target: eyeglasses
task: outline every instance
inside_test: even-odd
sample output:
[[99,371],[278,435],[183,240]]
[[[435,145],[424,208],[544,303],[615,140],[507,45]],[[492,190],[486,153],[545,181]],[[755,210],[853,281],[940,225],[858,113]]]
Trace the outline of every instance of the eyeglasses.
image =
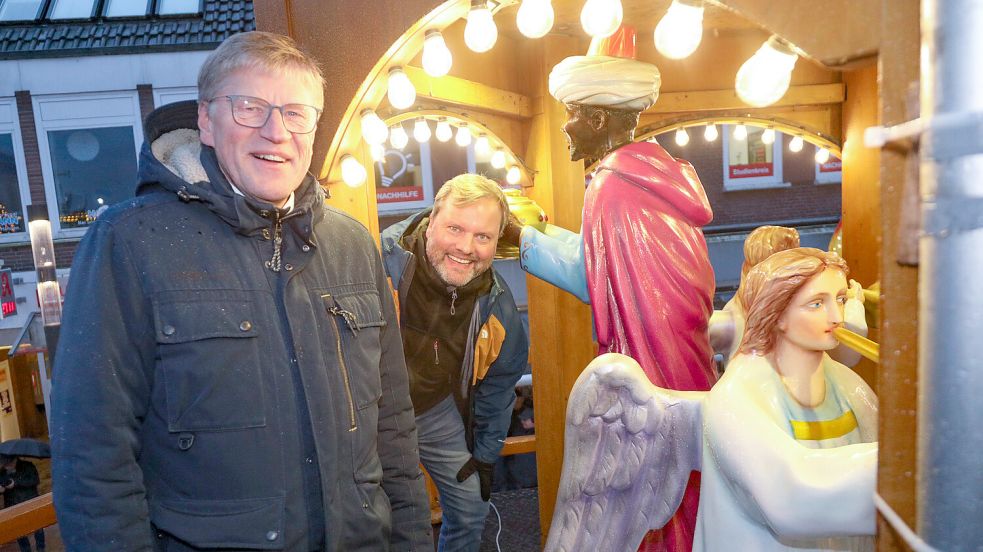
[[240,125],[252,128],[261,128],[265,125],[274,109],[280,111],[284,127],[293,134],[304,134],[312,132],[316,127],[321,112],[318,108],[304,104],[294,103],[276,106],[260,98],[238,95],[228,95],[226,96],[218,96],[209,100],[209,103],[226,98],[230,103],[234,121]]

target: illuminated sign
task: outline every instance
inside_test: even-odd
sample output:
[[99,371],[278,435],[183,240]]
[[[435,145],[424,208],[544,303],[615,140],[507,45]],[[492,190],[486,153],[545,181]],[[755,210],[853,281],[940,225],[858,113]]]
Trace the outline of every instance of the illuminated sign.
[[14,292],[12,270],[8,268],[0,271],[0,306],[2,306],[2,317],[4,318],[17,314],[16,299]]

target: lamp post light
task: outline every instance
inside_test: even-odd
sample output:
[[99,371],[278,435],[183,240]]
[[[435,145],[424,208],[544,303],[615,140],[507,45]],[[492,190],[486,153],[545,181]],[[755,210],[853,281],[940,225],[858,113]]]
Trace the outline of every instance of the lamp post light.
[[28,206],[29,233],[37,277],[37,291],[49,361],[53,365],[58,339],[62,312],[60,287],[57,278],[51,224],[48,218],[47,206],[43,204],[33,204]]

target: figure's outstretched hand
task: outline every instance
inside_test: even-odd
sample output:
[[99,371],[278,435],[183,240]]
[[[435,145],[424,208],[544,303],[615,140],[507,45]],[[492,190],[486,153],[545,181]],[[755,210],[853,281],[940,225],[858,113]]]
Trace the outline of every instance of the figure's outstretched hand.
[[456,476],[457,482],[462,482],[476,472],[477,472],[479,480],[481,498],[486,502],[490,500],[490,496],[493,476],[494,464],[485,463],[477,460],[472,456],[461,468]]
[[511,212],[509,212],[508,221],[501,237],[502,241],[510,245],[517,247],[521,246],[521,234],[524,224]]
[[849,286],[848,297],[853,298],[857,300],[863,305],[865,298],[861,284],[855,280],[851,279],[849,281]]

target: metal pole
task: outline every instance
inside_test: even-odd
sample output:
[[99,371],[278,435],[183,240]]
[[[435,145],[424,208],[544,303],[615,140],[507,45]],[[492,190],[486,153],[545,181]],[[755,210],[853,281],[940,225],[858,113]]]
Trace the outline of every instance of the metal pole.
[[920,241],[919,416],[918,531],[931,546],[946,551],[979,550],[983,539],[983,470],[981,456],[983,449],[983,358],[979,345],[983,336],[983,71],[980,64],[983,57],[983,3],[978,0],[923,0],[922,7],[922,78],[921,117],[930,121],[922,142],[921,177],[924,231]]

